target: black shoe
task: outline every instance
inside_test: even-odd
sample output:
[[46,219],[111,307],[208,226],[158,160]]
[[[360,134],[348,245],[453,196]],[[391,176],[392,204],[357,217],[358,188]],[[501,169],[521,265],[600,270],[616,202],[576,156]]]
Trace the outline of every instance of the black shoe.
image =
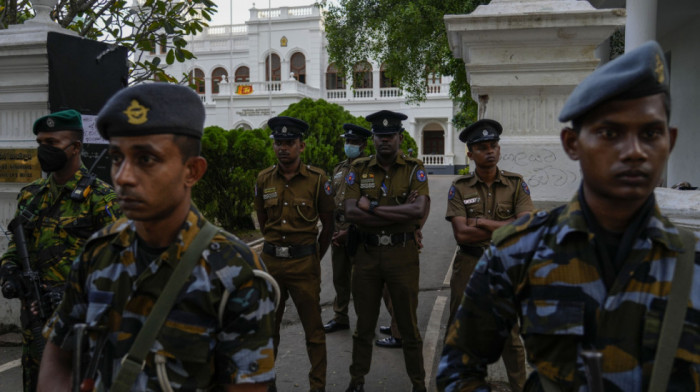
[[391,327],[389,326],[380,326],[379,329],[380,333],[388,335],[391,335]]
[[273,383],[268,384],[268,387],[267,392],[277,392],[276,386],[275,382],[271,382]]
[[358,384],[356,385],[351,385],[344,391],[347,392],[364,392],[364,388],[363,384]]
[[349,324],[345,324],[339,323],[334,320],[332,320],[325,324],[324,327],[325,333],[330,333],[341,330],[345,330],[349,329]]
[[381,339],[375,341],[375,345],[386,348],[401,348],[402,346],[402,339],[396,338],[392,337],[394,336],[390,336],[385,338]]

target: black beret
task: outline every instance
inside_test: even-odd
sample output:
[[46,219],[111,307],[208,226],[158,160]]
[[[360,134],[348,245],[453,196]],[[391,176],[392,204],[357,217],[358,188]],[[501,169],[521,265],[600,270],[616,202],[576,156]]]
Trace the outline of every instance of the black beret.
[[399,133],[403,131],[402,120],[408,119],[407,118],[406,114],[384,110],[370,114],[364,118],[372,124],[372,131],[375,135],[382,134],[388,134]]
[[607,101],[638,98],[669,91],[669,79],[668,68],[664,54],[659,44],[653,40],[648,42],[598,68],[580,83],[573,91],[565,103],[559,116],[561,123],[577,119],[599,105]]
[[268,126],[272,129],[271,138],[283,140],[290,140],[298,138],[304,138],[309,126],[306,122],[296,118],[284,116],[277,116],[279,117],[274,117],[268,120]]
[[348,139],[357,139],[364,140],[373,134],[371,131],[359,126],[354,124],[346,123],[342,125],[345,132],[340,137]]
[[80,113],[76,110],[70,109],[49,114],[36,120],[33,125],[33,132],[36,136],[40,132],[50,132],[70,130],[73,131],[83,131],[82,118]]
[[482,119],[475,122],[460,132],[459,136],[459,140],[469,145],[486,141],[500,140],[500,136],[503,129],[500,123],[494,120],[486,119]]
[[200,98],[191,88],[175,84],[159,83],[146,83],[123,89],[111,97],[99,113],[97,119],[97,127],[101,136],[106,139],[115,136],[136,136],[156,134],[171,134],[191,136],[198,139],[202,138],[205,115],[205,110]]

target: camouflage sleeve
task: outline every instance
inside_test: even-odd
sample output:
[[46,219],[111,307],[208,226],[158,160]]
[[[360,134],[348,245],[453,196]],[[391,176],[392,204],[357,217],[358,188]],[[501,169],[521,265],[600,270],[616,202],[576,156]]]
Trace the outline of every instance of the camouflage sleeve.
[[[7,250],[0,259],[0,265],[4,265],[10,263],[18,265],[16,245],[13,237],[9,231],[9,227],[3,227],[3,229],[8,231],[4,234],[8,240]],[[16,217],[19,213],[25,206],[29,199],[32,193],[22,191],[18,194],[17,199],[18,205],[15,212],[14,217]],[[4,282],[0,282],[1,285]]]
[[85,253],[83,252],[73,261],[61,303],[59,305],[46,323],[43,330],[43,334],[45,338],[60,347],[67,350],[73,350],[73,346],[68,339],[71,335],[73,327],[76,323],[84,322],[87,310],[87,303],[82,286],[85,279],[80,267],[85,266]]
[[447,209],[445,219],[449,221],[454,217],[460,216],[463,217],[467,217],[466,210],[463,203],[463,199],[461,191],[453,183],[448,192],[448,198]]
[[116,195],[112,188],[105,184],[96,184],[96,187],[93,198],[93,207],[92,211],[95,223],[94,232],[106,226],[123,217],[123,213],[116,201]]
[[[217,351],[217,358],[222,358],[224,363],[217,363],[217,367],[225,369],[222,373],[225,378],[222,383],[226,384],[259,383],[271,381],[275,379],[273,337],[275,322],[275,306],[272,286],[266,281],[258,277],[253,277],[250,269],[244,282],[234,282],[235,289],[226,288],[230,294],[227,301],[222,321],[222,331],[218,334]],[[261,265],[256,253],[252,252],[240,256],[252,259],[248,261],[249,265]]]
[[517,317],[517,313],[513,293],[513,285],[501,261],[498,250],[492,245],[478,263],[466,289],[462,302],[447,335],[438,369],[437,382],[439,391],[473,391],[486,386],[487,365],[498,360],[502,352],[504,343]]

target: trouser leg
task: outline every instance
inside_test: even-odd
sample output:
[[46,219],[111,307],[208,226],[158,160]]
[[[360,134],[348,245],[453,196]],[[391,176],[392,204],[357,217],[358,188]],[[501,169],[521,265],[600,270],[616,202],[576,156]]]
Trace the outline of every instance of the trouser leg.
[[332,254],[333,283],[336,294],[333,304],[334,315],[334,319],[337,323],[344,324],[349,324],[348,310],[351,293],[351,284],[352,264],[344,246],[332,246],[331,250]]
[[453,321],[462,299],[465,290],[469,280],[479,259],[479,258],[461,253],[462,252],[457,251],[454,260],[450,282],[450,314],[448,320],[448,326]]
[[390,294],[386,284],[384,286],[382,295],[385,306],[391,318],[390,325],[391,330],[391,334],[394,338],[401,339],[401,334],[398,327],[394,313],[393,306]]
[[519,335],[519,328],[517,322],[512,329],[510,335],[505,341],[502,356],[505,365],[510,386],[513,392],[518,392],[522,391],[526,380],[525,351]]

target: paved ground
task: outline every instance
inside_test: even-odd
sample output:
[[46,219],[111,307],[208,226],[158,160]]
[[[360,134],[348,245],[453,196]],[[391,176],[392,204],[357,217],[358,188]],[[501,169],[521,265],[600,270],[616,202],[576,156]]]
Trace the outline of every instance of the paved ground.
[[[455,244],[449,225],[444,219],[447,191],[454,176],[432,175],[429,179],[431,194],[431,213],[423,231],[425,247],[421,255],[421,272],[418,316],[419,326],[424,342],[424,359],[429,390],[435,391],[434,379],[445,333],[449,299],[449,271],[455,248]],[[278,376],[277,387],[282,392],[308,391],[307,375],[309,366],[305,348],[304,335],[291,299],[287,304],[277,365]],[[371,392],[397,392],[410,391],[410,384],[405,372],[402,351],[398,349],[381,349],[375,347],[371,370],[366,379],[366,391]],[[351,359],[352,331],[342,331],[327,335],[328,368],[327,373],[327,392],[343,392],[349,381],[348,367]],[[0,347],[0,391],[21,391],[21,371],[17,361],[21,355],[20,347]],[[332,303],[335,294],[332,286],[330,252],[322,261],[322,279],[321,302],[324,322],[333,318]],[[495,391],[509,391],[503,365],[499,362],[488,369]],[[379,321],[379,325],[389,325],[388,313],[383,309]],[[351,326],[355,323],[354,310],[350,308]],[[545,205],[536,203],[538,208],[552,208],[552,204]]]

